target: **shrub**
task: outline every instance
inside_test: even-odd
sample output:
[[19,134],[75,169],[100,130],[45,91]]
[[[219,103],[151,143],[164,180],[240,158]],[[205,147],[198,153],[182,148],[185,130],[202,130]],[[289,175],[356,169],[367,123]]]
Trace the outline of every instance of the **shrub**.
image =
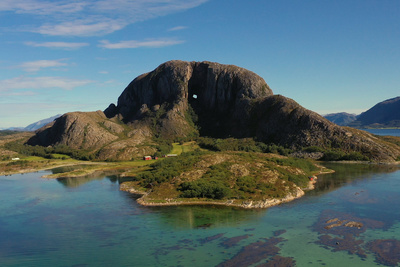
[[220,199],[227,198],[230,194],[230,189],[226,185],[219,181],[213,180],[202,179],[190,182],[185,182],[180,185],[178,189],[182,192],[181,196],[187,198],[201,198]]
[[245,192],[251,193],[255,193],[256,191],[255,189],[257,185],[255,178],[250,176],[243,176],[238,178],[236,184],[238,188],[238,190]]
[[146,186],[150,184],[166,182],[177,176],[181,173],[187,170],[194,165],[198,161],[200,156],[204,154],[204,152],[198,151],[193,151],[189,152],[185,152],[180,155],[176,157],[167,158],[163,160],[157,161],[149,166],[153,169],[138,174],[135,178],[136,181],[140,181],[141,186]]
[[317,152],[325,152],[325,149],[321,147],[317,146],[309,146],[311,147],[306,147],[302,149],[302,151],[310,153]]
[[352,152],[350,153],[345,155],[340,159],[343,160],[360,161],[366,161],[370,159],[367,156],[363,155],[359,152]]
[[338,161],[344,156],[344,152],[338,151],[327,151],[326,153],[325,151],[323,158],[322,156],[322,160],[327,161]]
[[37,156],[50,159],[53,158],[53,154],[61,154],[69,156],[76,159],[83,160],[94,160],[94,155],[85,150],[81,150],[73,149],[65,145],[60,145],[53,147],[34,146],[23,144],[17,141],[13,141],[15,142],[10,142],[4,145],[5,148],[19,153],[20,154],[28,156]]
[[287,155],[291,153],[291,150],[274,144],[267,144],[260,142],[256,142],[253,138],[248,138],[238,139],[234,138],[218,139],[206,137],[201,137],[197,139],[197,140],[200,147],[211,150],[216,151],[234,151],[253,152],[274,153],[276,154]]
[[322,156],[322,160],[327,161],[341,161],[345,160],[358,161],[365,161],[369,160],[369,158],[359,152],[353,152],[347,153],[340,151],[332,151],[334,150],[325,152],[323,158]]

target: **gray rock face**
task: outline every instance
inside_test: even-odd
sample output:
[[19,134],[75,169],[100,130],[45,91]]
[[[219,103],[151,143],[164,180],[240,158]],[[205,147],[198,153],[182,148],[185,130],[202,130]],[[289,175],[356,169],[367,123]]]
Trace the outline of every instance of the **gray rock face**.
[[[118,133],[122,127],[112,122],[105,123],[106,118],[103,112],[98,111],[96,112],[74,112],[65,114],[50,124],[38,130],[35,136],[29,140],[29,144],[47,146],[56,144],[59,145],[65,145],[77,149],[90,149],[94,147],[100,147],[117,139],[116,135],[112,133]],[[98,127],[100,122],[103,127]]]
[[205,111],[225,114],[236,109],[241,106],[241,102],[246,102],[250,100],[272,95],[272,91],[263,79],[254,73],[245,69],[230,65],[226,65],[209,62],[198,62],[170,61],[161,65],[152,72],[139,76],[128,85],[119,98],[116,112],[120,113],[126,121],[132,120],[144,103],[149,108],[156,105],[160,105],[166,102],[171,103],[178,103],[181,101],[197,102],[200,107]]
[[[240,122],[244,120],[243,116],[251,101],[273,95],[272,91],[263,79],[254,73],[245,69],[231,65],[226,65],[209,62],[198,62],[170,61],[161,65],[152,72],[139,76],[128,85],[119,98],[117,107],[107,109],[107,116],[111,117],[120,114],[127,123],[140,119],[144,114],[143,110],[144,106],[153,110],[163,104],[168,103],[167,112],[171,119],[176,120],[178,116],[172,114],[171,110],[175,108],[176,113],[183,115],[186,111],[189,103],[199,117],[198,123],[203,134],[225,136],[228,129],[236,128],[240,130]],[[180,127],[187,128],[187,126],[174,123],[164,120],[164,126],[168,128],[169,124],[175,124],[169,128]],[[114,113],[110,112],[113,108]]]

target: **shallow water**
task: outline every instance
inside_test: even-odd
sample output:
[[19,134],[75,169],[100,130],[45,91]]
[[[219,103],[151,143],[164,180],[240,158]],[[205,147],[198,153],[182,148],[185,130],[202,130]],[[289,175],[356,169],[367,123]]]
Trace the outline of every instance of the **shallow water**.
[[[225,207],[201,206],[187,206],[150,208],[139,206],[131,194],[120,191],[117,177],[104,177],[51,180],[40,178],[45,172],[0,177],[0,266],[225,266],[253,266],[273,260],[299,266],[380,266],[396,263],[396,259],[392,259],[400,250],[395,240],[400,241],[400,172],[397,168],[385,166],[333,164],[328,166],[338,172],[319,176],[316,190],[309,192],[301,199],[265,210],[247,210]],[[327,221],[335,218],[339,220],[362,222],[361,228],[340,226],[326,229]],[[390,252],[388,258],[376,257],[371,244]],[[385,243],[370,243],[383,238]]]

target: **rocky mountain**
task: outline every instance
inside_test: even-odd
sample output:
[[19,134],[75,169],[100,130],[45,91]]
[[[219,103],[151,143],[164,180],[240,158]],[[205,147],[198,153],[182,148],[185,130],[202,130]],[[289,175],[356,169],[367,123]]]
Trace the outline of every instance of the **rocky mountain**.
[[400,127],[400,96],[395,98],[389,99],[381,102],[377,104],[365,112],[359,115],[356,120],[350,123],[349,126],[363,128],[361,127],[368,128],[373,128],[396,127]]
[[100,159],[129,159],[154,153],[161,140],[176,140],[180,138],[189,138],[197,136],[246,138],[251,137],[268,144],[272,143],[298,150],[307,147],[320,147],[326,149],[361,153],[376,161],[394,161],[400,154],[400,149],[396,146],[386,143],[367,133],[349,128],[343,128],[329,121],[316,113],[306,109],[293,100],[280,95],[274,95],[271,89],[261,77],[250,71],[236,66],[207,62],[168,61],[151,72],[139,76],[128,85],[118,99],[117,105],[111,104],[104,112],[100,111],[88,113],[79,112],[67,113],[50,124],[38,130],[35,136],[29,140],[27,144],[44,146],[55,145],[66,145],[73,148],[87,150]]
[[345,126],[354,121],[357,119],[357,115],[344,112],[340,112],[342,113],[335,113],[324,115],[325,118],[334,123],[341,126]]

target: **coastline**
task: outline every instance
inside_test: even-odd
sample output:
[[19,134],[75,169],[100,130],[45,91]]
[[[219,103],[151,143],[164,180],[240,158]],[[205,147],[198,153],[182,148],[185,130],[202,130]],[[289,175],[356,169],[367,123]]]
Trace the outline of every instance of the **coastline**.
[[[139,196],[137,200],[137,203],[143,206],[153,207],[166,206],[191,205],[211,205],[228,206],[249,209],[263,209],[275,206],[295,200],[305,195],[305,191],[314,190],[315,179],[314,181],[309,181],[307,187],[303,188],[296,187],[295,192],[291,193],[289,192],[284,198],[270,198],[262,200],[220,200],[222,201],[207,199],[191,199],[169,198],[162,200],[157,200],[149,198],[148,196],[151,191],[147,192],[137,190],[125,182],[120,184],[120,190]],[[63,173],[43,175],[42,178],[50,179],[63,178],[75,178],[84,177],[99,172],[122,170],[121,165],[116,165],[115,163],[97,162],[80,161],[71,163],[55,162],[52,164],[35,168],[20,169],[12,172],[0,173],[0,175],[8,175],[42,171],[60,167],[76,166],[81,165],[86,165],[97,166],[97,167],[83,171],[74,171]],[[355,164],[382,164],[382,163],[350,162],[345,162],[341,161],[340,163]],[[334,172],[334,170],[323,169],[326,171],[320,171],[317,175],[321,175]],[[385,164],[390,164],[399,165],[400,161],[395,163],[383,163]],[[124,165],[123,169],[127,170],[127,165]],[[124,172],[122,172],[120,176],[124,176]]]
[[249,209],[263,209],[268,208],[292,201],[296,199],[300,198],[305,195],[305,191],[313,190],[314,188],[315,181],[309,181],[307,188],[302,189],[296,186],[296,191],[293,193],[288,193],[285,197],[281,198],[270,198],[263,200],[227,200],[219,201],[207,199],[202,200],[198,199],[185,199],[185,201],[177,199],[166,199],[162,202],[153,202],[148,198],[149,192],[145,192],[137,190],[135,188],[128,186],[123,182],[120,186],[120,190],[139,196],[139,198],[135,201],[139,204],[143,206],[153,207],[168,206],[195,205],[211,205],[228,206]]

